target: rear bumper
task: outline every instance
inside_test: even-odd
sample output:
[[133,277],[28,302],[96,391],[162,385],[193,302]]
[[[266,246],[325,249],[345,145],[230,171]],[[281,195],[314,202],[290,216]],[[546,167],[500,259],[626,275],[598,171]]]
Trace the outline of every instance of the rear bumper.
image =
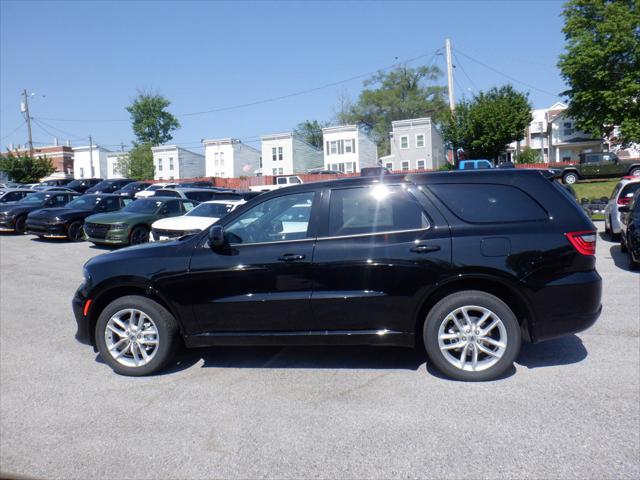
[[590,272],[581,272],[572,274],[548,284],[536,292],[531,300],[535,310],[535,319],[531,322],[529,331],[532,341],[537,342],[583,331],[592,326],[600,316],[602,309],[601,301],[602,289],[602,279],[595,270]]

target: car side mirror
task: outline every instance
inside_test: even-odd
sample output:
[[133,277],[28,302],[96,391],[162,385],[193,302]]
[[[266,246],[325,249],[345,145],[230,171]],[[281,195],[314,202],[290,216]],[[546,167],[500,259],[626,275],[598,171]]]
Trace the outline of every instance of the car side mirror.
[[623,206],[618,206],[618,211],[622,213],[625,213],[630,211],[630,207],[627,205],[621,205]]
[[224,230],[222,226],[217,225],[213,225],[209,230],[208,235],[208,243],[211,248],[219,248],[225,245]]

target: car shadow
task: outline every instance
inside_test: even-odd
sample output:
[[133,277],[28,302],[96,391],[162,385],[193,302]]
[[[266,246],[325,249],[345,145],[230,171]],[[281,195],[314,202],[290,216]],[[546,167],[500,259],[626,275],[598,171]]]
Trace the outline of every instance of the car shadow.
[[616,266],[621,269],[635,274],[640,274],[640,271],[630,269],[629,264],[628,253],[622,253],[620,244],[615,244],[610,247],[610,254]]
[[50,244],[64,244],[73,243],[68,240],[69,239],[63,238],[51,238],[34,236],[29,240],[31,241],[39,243]]
[[89,248],[91,249],[105,251],[113,251],[122,248],[122,246],[118,245],[103,245],[92,244]]
[[588,353],[581,339],[575,335],[571,335],[535,344],[527,343],[523,343],[520,353],[516,360],[516,363],[530,369],[573,364],[581,362],[587,357]]

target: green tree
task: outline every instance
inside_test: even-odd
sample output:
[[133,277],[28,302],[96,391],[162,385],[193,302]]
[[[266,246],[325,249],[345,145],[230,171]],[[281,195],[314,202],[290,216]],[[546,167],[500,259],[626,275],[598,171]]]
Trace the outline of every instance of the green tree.
[[304,141],[318,148],[323,149],[323,137],[322,128],[329,126],[330,122],[320,122],[316,120],[305,120],[297,125],[294,129],[294,133]]
[[571,0],[566,5],[563,12],[565,23],[563,30],[566,40],[565,53],[561,55],[558,65],[562,75],[569,87],[563,94],[570,100],[568,114],[575,119],[578,128],[598,137],[610,134],[615,126],[620,126],[622,143],[640,142],[640,2],[636,0]]
[[140,144],[149,144],[153,146],[159,145],[167,142],[173,138],[171,132],[180,127],[180,124],[176,117],[166,110],[171,102],[161,95],[140,91],[130,106],[126,107],[131,117],[133,130],[137,139]]
[[526,164],[539,163],[543,161],[541,157],[540,151],[532,149],[528,147],[524,147],[515,157],[515,162],[518,163]]
[[469,100],[464,100],[456,105],[455,113],[449,113],[443,125],[443,138],[455,148],[462,148],[469,158],[480,158],[495,159],[505,151],[507,145],[524,137],[525,130],[531,120],[531,106],[527,95],[517,92],[510,84],[499,88],[495,87],[486,92],[481,92]]
[[343,102],[344,108],[337,113],[337,120],[341,123],[365,124],[370,127],[372,135],[378,146],[380,156],[389,153],[389,136],[392,121],[429,116],[436,121],[440,121],[447,110],[446,95],[446,87],[440,86],[434,84],[443,73],[436,67],[423,66],[415,68],[402,66],[387,72],[381,71],[364,82],[365,89],[361,93],[356,103],[352,105],[348,102]]
[[12,181],[20,183],[33,183],[38,182],[43,178],[56,171],[50,158],[40,156],[36,158],[28,155],[9,152],[4,156],[0,157],[0,171],[4,172]]
[[117,167],[118,173],[128,178],[136,180],[149,180],[154,178],[154,168],[153,157],[150,144],[138,144],[134,143],[134,147],[126,154],[124,154],[118,158]]

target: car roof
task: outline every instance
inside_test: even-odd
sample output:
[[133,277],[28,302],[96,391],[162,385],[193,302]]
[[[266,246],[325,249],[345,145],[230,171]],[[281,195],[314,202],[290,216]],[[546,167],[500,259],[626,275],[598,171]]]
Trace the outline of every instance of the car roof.
[[173,187],[169,188],[162,189],[164,190],[170,190],[168,191],[174,190],[180,192],[197,192],[201,191],[208,192],[216,192],[216,190],[210,188],[198,187]]
[[228,200],[220,199],[218,200],[213,200],[202,202],[200,203],[203,204],[241,204],[246,203],[246,200],[240,199],[230,199]]

